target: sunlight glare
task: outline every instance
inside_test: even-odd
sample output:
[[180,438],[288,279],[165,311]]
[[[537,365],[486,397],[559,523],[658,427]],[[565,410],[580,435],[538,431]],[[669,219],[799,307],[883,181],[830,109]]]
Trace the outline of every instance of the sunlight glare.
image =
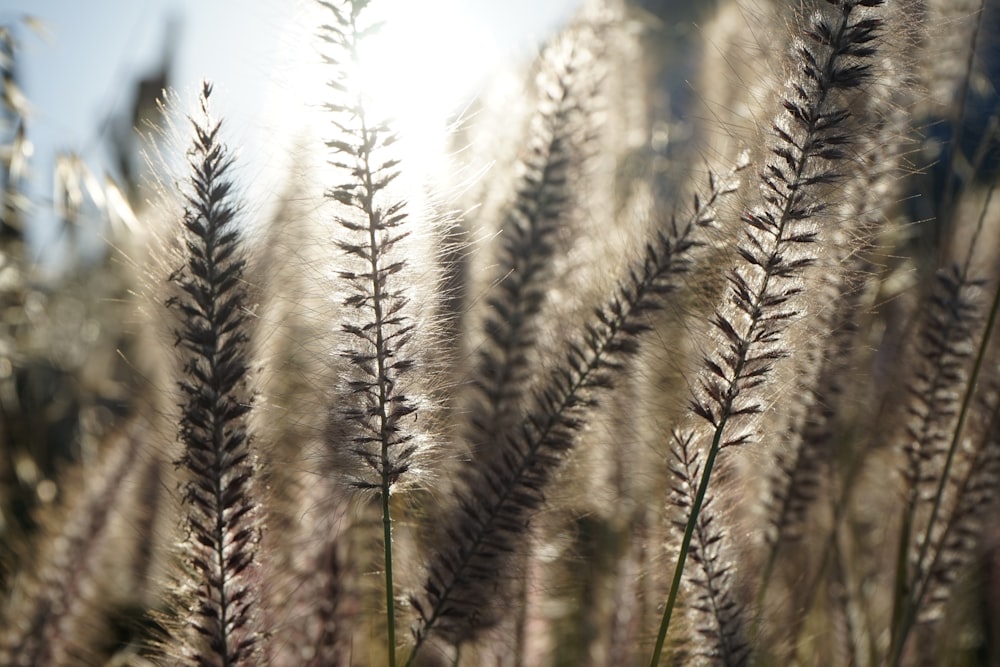
[[363,43],[360,55],[367,88],[373,98],[375,115],[384,114],[397,118],[405,124],[435,122],[446,117],[466,97],[485,74],[499,51],[492,35],[467,14],[458,0],[427,0],[418,3],[411,0],[390,0],[372,6],[372,10],[381,9],[383,16],[376,15],[376,20],[385,20],[383,27]]
[[[426,176],[437,173],[444,155],[447,124],[471,99],[500,59],[501,53],[494,35],[471,16],[459,0],[383,0],[368,6],[365,11],[370,22],[384,22],[380,30],[367,36],[359,51],[361,61],[360,76],[369,105],[368,111],[373,119],[389,119],[394,130],[399,133],[405,170]],[[299,63],[285,72],[292,77],[280,83],[292,100],[301,91],[310,91],[305,97],[318,106],[329,99],[329,89],[323,84],[331,78],[329,66],[303,65],[316,60],[315,50],[311,56],[299,54]],[[321,115],[311,121],[320,137],[327,131]],[[285,118],[296,118],[293,113]]]

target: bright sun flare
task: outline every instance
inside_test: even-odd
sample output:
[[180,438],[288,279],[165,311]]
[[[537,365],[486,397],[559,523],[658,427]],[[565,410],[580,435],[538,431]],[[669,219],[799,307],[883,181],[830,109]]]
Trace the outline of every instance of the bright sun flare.
[[466,14],[458,0],[437,0],[418,2],[410,0],[396,0],[380,4],[385,24],[381,30],[366,39],[360,53],[368,89],[377,108],[372,111],[393,116],[404,122],[439,120],[446,117],[483,76],[498,51],[492,35]]
[[[373,118],[389,118],[401,137],[405,160],[409,168],[426,173],[435,171],[442,155],[447,122],[469,99],[497,62],[500,51],[493,35],[470,15],[459,0],[384,0],[366,9],[376,21],[385,21],[380,30],[366,37],[359,52],[364,88]],[[307,48],[300,42],[290,45],[298,51],[296,63],[286,71],[288,78],[280,82],[281,94],[288,98],[277,102],[285,119],[301,117],[287,106],[293,99],[309,99],[317,106],[326,101],[328,90],[324,84],[332,76],[328,65],[316,65],[315,40],[310,40]],[[320,121],[312,121],[321,137],[325,129]],[[328,17],[321,16],[319,21],[326,22]]]

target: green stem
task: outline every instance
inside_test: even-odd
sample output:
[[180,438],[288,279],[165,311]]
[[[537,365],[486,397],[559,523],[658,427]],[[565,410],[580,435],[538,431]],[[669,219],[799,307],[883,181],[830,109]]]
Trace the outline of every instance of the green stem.
[[[368,220],[368,235],[375,342],[375,356],[378,392],[376,417],[379,425],[381,478],[380,489],[382,511],[388,660],[389,667],[396,667],[395,599],[392,554],[392,524],[390,508],[390,494],[393,481],[389,448],[392,443],[393,433],[389,422],[388,409],[391,399],[392,385],[386,364],[390,352],[386,351],[384,300],[384,287],[380,279],[379,261],[382,255],[382,245],[377,233],[381,215],[374,202],[378,188],[374,182],[371,164],[372,152],[377,142],[378,128],[369,128],[364,112],[364,99],[359,91],[357,108],[362,111],[357,115],[360,125],[362,142],[360,150],[360,174],[365,194],[361,205]],[[357,24],[357,17],[362,6],[352,1],[351,23],[352,35],[351,53],[355,64],[360,65],[358,53],[359,32]]]
[[[370,149],[365,149],[363,153],[364,181],[366,192],[364,207],[369,220],[369,236],[372,283],[376,356],[378,387],[378,413],[381,447],[381,483],[382,513],[384,534],[386,611],[387,618],[389,662],[390,667],[396,667],[396,656],[394,600],[390,503],[389,498],[392,484],[389,448],[392,437],[387,411],[390,389],[386,366],[387,353],[384,334],[383,287],[379,279],[380,243],[376,232],[379,214],[372,205],[376,191],[372,178],[370,163]],[[374,145],[376,132],[368,130],[363,114],[360,119],[365,147]]]
[[387,637],[390,667],[396,667],[396,655],[394,599],[392,560],[391,520],[390,513],[389,495],[383,487],[382,498],[382,508],[384,536],[383,534],[385,561],[385,583],[387,614]]
[[699,514],[703,505],[713,467],[716,459],[721,448],[720,444],[724,429],[728,419],[727,415],[720,420],[719,425],[716,429],[712,444],[686,526],[672,580],[670,592],[661,621],[659,632],[650,663],[651,667],[657,667],[659,662],[669,627],[673,610],[676,604],[687,556]]

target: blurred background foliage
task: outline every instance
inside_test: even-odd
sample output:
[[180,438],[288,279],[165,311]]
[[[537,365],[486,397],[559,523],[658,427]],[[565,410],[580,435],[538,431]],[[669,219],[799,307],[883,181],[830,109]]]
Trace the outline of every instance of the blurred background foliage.
[[[21,42],[28,34],[43,28],[33,19],[26,17],[0,27],[2,78],[0,121],[3,197],[0,225],[0,514],[0,561],[5,569],[0,574],[4,581],[23,555],[11,552],[35,530],[36,508],[56,502],[60,494],[59,473],[71,463],[92,464],[109,429],[134,408],[136,379],[126,362],[130,346],[127,286],[121,263],[110,250],[116,234],[126,233],[123,224],[132,220],[131,207],[140,195],[135,167],[121,169],[119,185],[109,177],[103,184],[77,155],[69,151],[55,156],[52,201],[31,197],[32,159],[32,108],[20,82]],[[110,134],[113,150],[122,157],[122,166],[139,161],[139,146],[132,128],[149,118],[157,94],[146,81],[135,84],[134,118],[124,119],[121,130]],[[57,271],[43,269],[47,247],[33,247],[29,227],[55,220],[51,245],[60,245]],[[105,239],[109,245],[95,247],[94,239]]]

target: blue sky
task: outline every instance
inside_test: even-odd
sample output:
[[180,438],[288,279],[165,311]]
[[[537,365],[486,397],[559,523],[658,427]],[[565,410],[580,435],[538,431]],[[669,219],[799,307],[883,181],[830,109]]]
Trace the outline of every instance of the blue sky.
[[[25,13],[41,20],[44,36],[20,29],[19,78],[33,110],[27,130],[35,151],[32,162],[33,188],[42,203],[36,218],[52,218],[43,205],[51,200],[54,157],[58,151],[75,151],[98,176],[111,167],[106,148],[107,119],[130,113],[132,81],[149,73],[159,62],[165,45],[167,20],[172,16],[179,21],[177,49],[174,55],[173,86],[188,100],[204,77],[216,82],[215,107],[227,121],[230,142],[240,147],[251,174],[266,169],[257,163],[275,160],[274,139],[290,105],[294,105],[300,68],[296,63],[311,32],[313,4],[303,0],[0,0],[0,22],[9,23]],[[408,9],[418,6],[413,0],[382,0],[401,8],[400,34],[409,35],[403,61],[433,58],[423,70],[464,92],[455,94],[455,104],[501,61],[530,55],[536,44],[570,15],[580,0],[421,0],[421,7],[437,6],[440,20],[422,26]],[[44,232],[35,232],[35,245],[45,245]],[[462,19],[453,25],[441,25],[455,15]],[[474,58],[467,52],[481,50]]]

